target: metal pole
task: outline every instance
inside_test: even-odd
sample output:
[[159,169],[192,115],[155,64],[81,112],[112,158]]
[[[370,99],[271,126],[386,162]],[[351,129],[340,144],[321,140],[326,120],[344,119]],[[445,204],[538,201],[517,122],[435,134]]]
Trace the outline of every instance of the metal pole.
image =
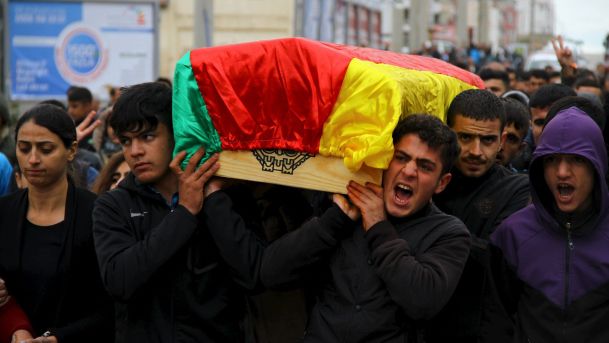
[[535,14],[535,0],[530,0],[531,2],[530,24],[529,47],[529,52],[533,51],[534,44],[535,38],[535,28],[534,24]]
[[457,41],[457,46],[462,47],[466,47],[468,43],[468,15],[467,8],[468,0],[457,0],[457,15],[456,19]]

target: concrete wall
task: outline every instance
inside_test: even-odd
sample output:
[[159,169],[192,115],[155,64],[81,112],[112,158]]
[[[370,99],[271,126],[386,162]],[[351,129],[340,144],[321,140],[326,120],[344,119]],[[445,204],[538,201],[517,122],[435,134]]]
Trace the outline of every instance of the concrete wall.
[[166,77],[172,79],[175,65],[178,60],[190,49],[194,48],[194,34],[193,30],[194,26],[194,0],[183,0],[175,1],[169,1],[168,6],[161,9],[160,13],[159,34],[159,76]]
[[270,0],[224,0],[220,1],[214,1],[213,8],[214,17],[213,32],[213,45],[220,45],[236,43],[259,40],[280,38],[293,36],[294,28],[294,0],[288,0],[276,1]]
[[[243,42],[288,37],[293,36],[294,26],[294,0],[285,0],[279,1],[265,0],[171,0],[167,6],[161,9],[159,37],[160,43],[160,65],[159,72],[160,76],[172,78],[176,62],[190,49],[213,45],[213,46]],[[207,27],[211,32],[201,34]]]

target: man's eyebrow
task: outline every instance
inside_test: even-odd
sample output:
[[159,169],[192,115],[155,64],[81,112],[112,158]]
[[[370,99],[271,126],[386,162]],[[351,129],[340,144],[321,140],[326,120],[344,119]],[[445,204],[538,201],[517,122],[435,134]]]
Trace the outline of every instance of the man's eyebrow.
[[433,165],[434,167],[436,166],[436,162],[433,161],[425,158],[418,158],[416,159],[417,163],[424,163]]
[[500,135],[496,134],[483,134],[466,132],[460,131],[456,131],[457,136],[458,135],[465,136],[470,136],[484,138],[498,137]]
[[147,134],[153,133],[156,131],[153,129],[144,129],[146,130],[141,130],[140,132],[135,135],[140,136]]
[[[148,134],[153,133],[157,130],[153,129],[149,129],[151,128],[147,129],[141,130],[137,132],[132,132],[130,131],[124,132],[118,135],[119,138],[128,138],[139,137],[145,134]],[[130,136],[125,136],[125,133],[129,133],[133,135],[134,136],[128,137]]]

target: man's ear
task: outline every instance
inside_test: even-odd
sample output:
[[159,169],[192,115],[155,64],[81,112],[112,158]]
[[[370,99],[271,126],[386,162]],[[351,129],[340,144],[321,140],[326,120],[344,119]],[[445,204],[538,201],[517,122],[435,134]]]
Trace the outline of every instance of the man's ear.
[[498,151],[503,147],[507,139],[507,133],[504,128],[500,136],[500,143]]
[[439,179],[435,191],[434,189],[434,194],[437,194],[443,191],[449,183],[452,177],[452,174],[450,172],[443,174]]

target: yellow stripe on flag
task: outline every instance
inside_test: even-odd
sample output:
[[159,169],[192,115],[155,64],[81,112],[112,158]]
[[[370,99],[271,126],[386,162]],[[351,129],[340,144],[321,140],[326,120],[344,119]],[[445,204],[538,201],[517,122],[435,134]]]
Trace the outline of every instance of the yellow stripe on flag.
[[319,149],[321,155],[342,157],[346,166],[353,171],[359,170],[363,163],[373,168],[386,169],[393,155],[392,133],[401,115],[425,113],[434,115],[445,121],[447,108],[454,97],[461,92],[475,87],[456,78],[432,72],[412,70],[385,64],[379,64],[354,58],[350,63],[343,81],[339,95],[332,112],[324,126]]

